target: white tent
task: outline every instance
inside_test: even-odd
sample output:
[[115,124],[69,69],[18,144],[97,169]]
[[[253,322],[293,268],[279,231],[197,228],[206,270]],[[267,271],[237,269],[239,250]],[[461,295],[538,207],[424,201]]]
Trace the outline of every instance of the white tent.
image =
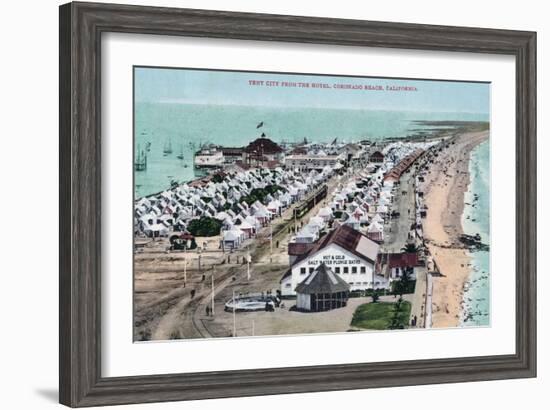
[[281,205],[280,201],[276,200],[272,200],[267,206],[267,209],[271,212],[275,214],[278,214],[281,207]]
[[215,218],[221,221],[223,221],[230,217],[230,215],[225,212],[221,211],[223,212],[218,212],[215,216]]
[[291,196],[296,197],[298,194],[298,189],[292,186],[289,186],[288,191]]
[[261,226],[258,222],[258,221],[255,217],[251,216],[247,216],[245,219],[247,222],[257,230]]
[[228,248],[226,247],[233,248],[238,248],[244,239],[244,233],[239,229],[235,227],[228,231],[224,231],[222,235],[223,239],[223,247]]
[[371,222],[372,223],[378,224],[382,224],[384,220],[379,214],[375,214],[372,219]]
[[245,237],[250,238],[254,235],[255,227],[251,224],[245,220],[244,221],[243,220],[239,226],[238,224],[238,229],[242,231],[247,236]]
[[158,216],[153,213],[149,213],[140,217],[139,220],[143,223],[147,225],[152,225],[157,223],[158,221]]
[[374,222],[373,222],[368,226],[367,231],[367,232],[372,233],[377,232],[381,232],[383,231],[383,227],[381,224]]
[[270,218],[271,214],[271,212],[264,207],[265,208],[257,208],[259,209],[255,212],[254,213],[254,217],[259,218]]
[[333,216],[332,209],[328,207],[324,207],[320,209],[317,215],[318,216],[322,218],[326,222],[332,219]]
[[338,193],[334,195],[334,201],[337,202],[342,202],[346,200],[346,199],[345,195],[341,194],[342,193]]
[[286,193],[280,195],[279,198],[279,200],[285,207],[290,205],[292,203],[292,199],[290,194],[288,192],[284,192]]
[[306,225],[297,233],[295,238],[297,243],[312,243],[316,241],[319,236],[318,231],[319,233],[319,228],[313,225]]
[[147,226],[144,228],[144,232],[147,236],[154,237],[160,237],[168,235],[169,231],[169,229],[163,224],[154,224],[152,225]]
[[311,217],[308,224],[309,225],[317,226],[320,229],[324,228],[325,224],[324,218],[316,216],[315,217]]

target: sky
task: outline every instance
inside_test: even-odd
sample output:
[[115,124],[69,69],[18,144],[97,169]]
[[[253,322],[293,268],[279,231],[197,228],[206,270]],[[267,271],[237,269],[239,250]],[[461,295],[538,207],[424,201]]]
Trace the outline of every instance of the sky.
[[452,81],[417,80],[292,74],[277,74],[271,73],[165,68],[135,67],[135,102],[229,105],[279,107],[298,107],[344,109],[388,110],[393,111],[490,113],[490,84]]

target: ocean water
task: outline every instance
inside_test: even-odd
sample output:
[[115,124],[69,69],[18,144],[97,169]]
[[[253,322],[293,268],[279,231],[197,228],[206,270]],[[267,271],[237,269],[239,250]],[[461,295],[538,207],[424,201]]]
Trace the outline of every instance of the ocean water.
[[[477,146],[472,152],[469,168],[470,180],[469,190],[465,195],[465,202],[471,205],[465,205],[462,221],[464,233],[472,235],[480,234],[483,243],[490,245],[490,142],[488,140]],[[463,326],[490,326],[490,248],[489,251],[481,251],[471,252],[472,260],[472,273],[467,283],[463,299],[464,305],[461,321]]]
[[[419,126],[412,121],[423,120],[488,121],[487,114],[461,113],[439,113],[400,111],[377,111],[369,110],[254,107],[229,105],[222,106],[210,105],[159,103],[136,103],[134,116],[135,134],[135,149],[144,149],[147,143],[151,144],[147,159],[148,165],[145,171],[135,171],[135,194],[136,198],[155,193],[168,188],[172,180],[180,182],[190,181],[200,175],[193,167],[193,154],[201,143],[212,143],[227,146],[245,146],[264,132],[268,137],[277,142],[294,142],[301,141],[305,138],[314,142],[330,142],[337,137],[339,141],[351,142],[366,139],[374,140],[389,137],[403,137],[413,133]],[[174,153],[163,156],[163,147],[170,141]],[[255,128],[261,122],[265,123],[262,128]],[[183,161],[176,157],[181,153],[184,157]]]

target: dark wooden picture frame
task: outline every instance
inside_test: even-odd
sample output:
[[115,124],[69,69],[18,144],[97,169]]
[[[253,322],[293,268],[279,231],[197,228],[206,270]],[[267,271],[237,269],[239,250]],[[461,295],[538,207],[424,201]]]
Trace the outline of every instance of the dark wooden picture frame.
[[[534,377],[536,373],[536,33],[531,32],[303,17],[88,3],[70,3],[60,7],[60,323],[60,403],[74,407],[321,391]],[[502,54],[516,56],[516,226],[521,228],[516,233],[516,353],[509,355],[319,366],[106,378],[101,376],[101,170],[101,35],[110,32],[115,32],[326,44],[368,47]]]

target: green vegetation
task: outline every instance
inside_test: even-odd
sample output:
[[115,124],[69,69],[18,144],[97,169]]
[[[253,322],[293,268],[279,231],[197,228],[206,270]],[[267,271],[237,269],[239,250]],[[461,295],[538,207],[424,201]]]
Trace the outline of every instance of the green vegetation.
[[415,292],[416,280],[410,280],[405,282],[401,281],[396,281],[392,282],[391,287],[391,293],[395,295],[399,295],[401,296],[405,294],[411,294]]
[[257,201],[257,200],[263,203],[267,195],[276,193],[276,192],[284,189],[278,185],[269,185],[264,188],[256,188],[251,191],[249,195],[244,196],[240,201],[245,201],[249,205],[251,205]]
[[195,236],[204,237],[216,236],[220,233],[222,222],[214,218],[206,217],[202,217],[199,219],[195,219],[190,222],[187,228],[190,233]]
[[414,293],[415,289],[416,281],[411,279],[413,272],[413,267],[408,267],[403,270],[402,275],[399,281],[394,281],[392,284],[392,292],[394,295],[398,295],[402,296],[403,294]]
[[223,181],[223,177],[219,173],[214,175],[213,175],[211,179],[213,183],[222,183]]
[[408,325],[411,308],[411,304],[400,299],[397,303],[385,302],[369,303],[361,305],[355,311],[352,319],[351,326],[365,329],[382,330],[400,328],[404,328]]
[[379,296],[385,296],[390,294],[390,292],[385,289],[377,289],[375,290],[371,288],[372,289],[360,290],[354,290],[350,292],[349,297],[351,298],[372,296],[375,291]]
[[[408,324],[408,320],[410,316],[410,309],[411,311],[410,302],[408,308],[405,306],[405,302],[403,300],[401,296],[395,305],[393,310],[393,314],[390,322],[389,329],[401,329],[405,328]],[[406,313],[406,316],[403,315]]]
[[419,249],[414,242],[407,242],[403,248],[401,248],[402,251],[408,253],[416,253],[420,250]]

